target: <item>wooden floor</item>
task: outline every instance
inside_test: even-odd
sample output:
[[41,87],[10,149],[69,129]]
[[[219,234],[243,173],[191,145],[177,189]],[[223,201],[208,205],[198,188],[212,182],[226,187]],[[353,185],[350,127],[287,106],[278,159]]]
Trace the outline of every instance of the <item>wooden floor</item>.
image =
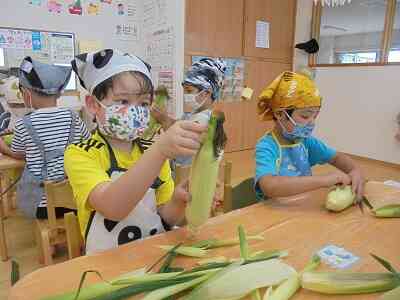
[[[34,223],[24,218],[17,212],[13,212],[10,218],[6,219],[6,229],[8,241],[9,252],[13,259],[17,261],[20,265],[21,277],[41,267],[38,261],[34,242],[33,229]],[[369,179],[382,181],[391,179],[392,180],[400,181],[400,166],[383,163],[366,159],[355,158]],[[232,171],[233,181],[238,181],[253,175],[255,167],[254,160],[254,151],[243,151],[241,152],[231,153],[225,154],[225,159],[233,162],[233,167]],[[10,261],[6,262],[0,262],[0,300],[7,298],[10,283]],[[319,166],[314,169],[314,174],[320,174],[329,172],[334,169],[329,166]],[[66,255],[65,251],[61,251],[55,261],[60,262],[66,260]]]

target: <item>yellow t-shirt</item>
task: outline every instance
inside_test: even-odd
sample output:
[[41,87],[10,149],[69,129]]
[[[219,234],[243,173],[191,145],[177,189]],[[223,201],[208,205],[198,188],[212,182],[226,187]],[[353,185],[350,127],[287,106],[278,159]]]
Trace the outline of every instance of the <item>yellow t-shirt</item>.
[[[81,143],[70,145],[65,152],[64,163],[65,171],[71,184],[78,209],[78,216],[82,235],[85,236],[86,228],[88,224],[91,214],[94,210],[90,205],[87,200],[92,190],[100,183],[112,181],[106,172],[110,167],[110,155],[106,144],[97,131],[91,138]],[[160,187],[156,189],[156,197],[157,205],[161,205],[167,202],[171,199],[174,189],[174,184],[171,173],[169,162],[166,160],[159,174],[159,179],[164,182]],[[128,169],[134,165],[140,158],[142,154],[138,146],[134,145],[131,154],[126,153],[113,149],[116,159],[118,163],[118,167]]]

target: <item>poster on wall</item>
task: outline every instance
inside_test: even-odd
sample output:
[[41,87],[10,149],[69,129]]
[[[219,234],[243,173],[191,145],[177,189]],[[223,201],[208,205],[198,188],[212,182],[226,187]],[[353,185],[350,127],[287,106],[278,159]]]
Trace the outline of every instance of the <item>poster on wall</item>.
[[42,0],[31,0],[28,2],[30,5],[37,6],[41,6],[42,4]]
[[259,21],[256,21],[256,43],[255,47],[258,48],[270,48],[270,24],[269,22],[261,21],[257,20]]
[[74,15],[81,16],[83,15],[83,7],[82,0],[74,0],[76,1],[71,1],[73,2],[69,5],[68,6],[68,12],[70,15]]
[[22,30],[6,29],[0,29],[0,47],[2,48],[19,49],[31,49],[32,47],[32,36],[31,32],[26,31]]
[[116,34],[117,39],[124,41],[138,41],[139,37],[139,28],[138,24],[134,23],[135,24],[124,23],[126,24],[120,24],[116,25],[115,36]]
[[100,14],[100,3],[99,1],[91,0],[87,2],[86,9],[86,14],[90,16],[96,16]]
[[[243,59],[229,58],[222,58],[225,63],[226,63],[227,67],[223,87],[220,95],[220,99],[225,102],[231,102],[240,101],[242,91],[244,87],[245,67],[245,63]],[[192,63],[196,62],[205,57],[203,56],[192,56]]]
[[63,5],[60,1],[54,0],[48,0],[47,2],[47,6],[46,8],[49,13],[57,14],[61,14],[63,11]]
[[55,64],[70,64],[70,63],[73,58],[74,49],[72,48],[74,47],[73,40],[73,36],[71,35],[65,34],[67,35],[61,34],[51,34],[51,38],[50,42],[51,48],[50,47],[51,62]]

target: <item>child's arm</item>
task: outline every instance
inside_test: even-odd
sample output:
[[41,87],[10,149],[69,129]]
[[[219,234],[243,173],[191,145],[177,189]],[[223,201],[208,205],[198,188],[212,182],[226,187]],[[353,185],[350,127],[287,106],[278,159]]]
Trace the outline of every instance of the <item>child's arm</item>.
[[258,182],[259,186],[264,194],[267,198],[287,197],[303,193],[312,191],[320,188],[329,187],[339,184],[347,185],[351,183],[349,176],[340,172],[336,172],[325,175],[313,176],[303,176],[295,177],[281,176],[277,176],[267,175],[262,177]]
[[364,184],[365,180],[360,169],[354,162],[350,157],[342,153],[337,153],[335,157],[331,160],[330,164],[334,166],[340,170],[344,172],[349,176],[351,180],[352,188],[353,192],[357,194],[357,198],[361,198],[363,194],[364,188]]
[[187,121],[182,121],[174,124],[168,131],[161,135],[160,139],[142,155],[136,164],[120,177],[112,182],[102,183],[95,187],[91,192],[88,199],[91,206],[105,217],[109,219],[118,221],[124,219],[133,209],[143,197],[158,175],[166,159],[175,157],[179,155],[188,156],[195,155],[200,146],[200,135],[206,130],[206,126],[202,126],[193,122]]
[[0,152],[4,154],[14,158],[17,159],[21,160],[25,159],[25,153],[21,152],[13,152],[9,146],[8,146],[2,138],[0,138]]

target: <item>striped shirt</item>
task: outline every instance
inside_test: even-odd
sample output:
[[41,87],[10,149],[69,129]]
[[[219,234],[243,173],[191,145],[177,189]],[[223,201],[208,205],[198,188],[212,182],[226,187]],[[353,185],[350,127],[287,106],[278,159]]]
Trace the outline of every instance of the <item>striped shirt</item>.
[[[39,109],[31,113],[31,118],[32,124],[39,138],[43,145],[46,152],[61,148],[66,148],[68,141],[72,119],[71,112],[68,108],[62,108],[52,107],[48,108]],[[25,154],[26,166],[32,174],[40,177],[43,164],[44,164],[43,157],[39,147],[33,140],[25,126],[22,119],[18,119],[15,124],[13,140],[11,146],[11,151]],[[47,162],[47,168],[48,176],[47,180],[54,180],[64,177],[64,158],[60,157]],[[73,143],[78,143],[90,137],[87,127],[79,117],[76,117],[74,127],[75,132],[73,139]],[[43,200],[39,206],[46,206],[46,202]]]

